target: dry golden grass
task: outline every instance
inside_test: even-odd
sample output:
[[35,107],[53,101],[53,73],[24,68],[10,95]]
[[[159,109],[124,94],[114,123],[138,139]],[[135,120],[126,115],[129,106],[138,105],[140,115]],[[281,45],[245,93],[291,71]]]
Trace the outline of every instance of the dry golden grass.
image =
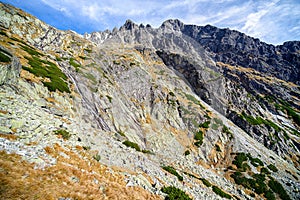
[[17,136],[12,134],[6,134],[0,133],[0,137],[3,138],[10,140],[16,140],[17,138]]
[[80,152],[81,155],[67,149],[62,148],[58,144],[53,147],[45,147],[46,152],[56,158],[58,163],[54,166],[48,167],[44,169],[34,169],[34,165],[22,160],[20,156],[12,154],[8,154],[2,150],[0,153],[0,199],[6,200],[21,199],[57,199],[60,197],[68,197],[74,199],[160,199],[160,197],[152,194],[149,192],[139,187],[126,187],[124,176],[107,168],[107,167],[92,159],[91,155],[84,150]]

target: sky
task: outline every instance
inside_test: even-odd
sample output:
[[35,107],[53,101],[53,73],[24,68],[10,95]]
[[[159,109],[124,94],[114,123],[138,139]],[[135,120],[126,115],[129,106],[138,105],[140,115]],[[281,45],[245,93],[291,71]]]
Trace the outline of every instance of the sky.
[[169,19],[178,19],[186,24],[194,24],[204,26],[208,24],[222,28],[229,28],[239,31],[268,43],[276,45],[282,44],[285,41],[300,40],[300,0],[150,0],[49,0],[0,0],[2,2],[11,4],[35,16],[45,22],[61,30],[73,30],[80,34],[89,33],[97,31],[111,30],[115,27],[120,28],[128,18],[138,24],[149,24],[153,27],[158,27],[165,21]]

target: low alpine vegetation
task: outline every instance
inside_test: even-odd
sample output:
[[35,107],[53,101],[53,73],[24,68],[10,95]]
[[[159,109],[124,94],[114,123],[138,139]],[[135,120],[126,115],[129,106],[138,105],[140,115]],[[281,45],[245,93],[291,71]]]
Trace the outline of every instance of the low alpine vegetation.
[[60,130],[56,130],[53,132],[57,135],[60,135],[63,139],[68,140],[71,136],[71,135],[67,130],[61,129]]
[[161,190],[162,192],[167,194],[167,195],[165,199],[166,200],[191,200],[191,198],[183,191],[173,186],[168,186],[170,187],[163,187]]
[[179,181],[183,181],[183,177],[180,175],[178,173],[173,167],[169,166],[163,166],[162,168],[170,173],[174,175],[178,178]]

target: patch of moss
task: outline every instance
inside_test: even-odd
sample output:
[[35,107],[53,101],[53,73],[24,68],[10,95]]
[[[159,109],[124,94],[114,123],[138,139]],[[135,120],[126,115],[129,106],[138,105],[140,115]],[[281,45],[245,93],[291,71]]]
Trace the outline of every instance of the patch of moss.
[[278,100],[280,101],[280,104],[276,103],[275,106],[278,109],[284,111],[286,111],[287,115],[290,116],[297,125],[300,126],[300,115],[292,108],[288,102],[282,100]]
[[200,147],[202,145],[202,141],[198,141],[194,143],[195,146]]
[[213,186],[212,185],[209,181],[204,178],[202,178],[200,179],[205,186],[209,187]]
[[125,145],[125,146],[133,148],[137,151],[141,151],[140,146],[139,148],[138,144],[135,143],[127,140],[122,143]]
[[233,134],[229,129],[227,126],[223,125],[222,130],[222,132],[228,135],[230,140],[231,139],[233,138]]
[[221,119],[217,118],[213,118],[213,120],[214,120],[216,124],[221,125],[223,125],[223,123]]
[[267,168],[263,167],[264,168],[261,168],[260,172],[263,174],[271,174],[269,170]]
[[205,107],[201,104],[199,100],[198,100],[193,96],[189,94],[187,94],[185,93],[186,98],[190,101],[191,101],[196,104],[198,105],[203,109],[205,109]]
[[200,129],[194,136],[194,138],[196,141],[194,144],[195,146],[200,147],[202,145],[203,141],[204,138],[203,133]]
[[272,164],[269,164],[267,167],[274,172],[277,172],[278,170],[276,166]]
[[216,151],[221,152],[221,149],[219,145],[217,144],[215,144],[216,150]]
[[6,63],[11,62],[11,60],[8,56],[1,52],[3,50],[0,49],[1,50],[0,53],[0,62]]
[[94,86],[95,85],[97,84],[97,80],[96,79],[93,75],[94,74],[88,73],[84,73],[83,76],[92,81]]
[[260,117],[258,117],[256,118],[250,115],[248,115],[243,111],[240,116],[246,120],[249,124],[254,125],[259,125],[263,124],[263,119]]
[[275,196],[273,192],[269,190],[268,190],[264,193],[264,197],[268,200],[275,200]]
[[163,166],[162,168],[170,173],[174,175],[178,178],[179,181],[183,181],[183,177],[180,175],[178,173],[173,167],[169,166]]
[[44,86],[46,86],[50,91],[54,91],[58,90],[62,92],[65,92],[70,93],[70,90],[66,81],[67,79],[66,75],[53,63],[49,61],[43,60],[35,56],[29,57],[23,57],[28,60],[28,64],[32,67],[28,67],[22,66],[24,70],[28,71],[38,77],[42,77],[44,78],[46,77],[50,79],[50,82],[43,82]]
[[212,188],[213,192],[217,194],[223,198],[231,199],[232,198],[231,195],[230,195],[226,193],[222,190],[216,186],[212,186]]
[[276,179],[271,178],[268,183],[268,185],[274,192],[278,194],[280,198],[286,200],[290,200],[290,198],[288,194],[286,192],[281,184],[275,180]]
[[28,45],[19,45],[21,46],[21,50],[22,49],[32,56],[44,56],[44,54],[40,53],[33,48]]
[[102,157],[98,154],[96,155],[93,156],[93,157],[95,160],[99,162],[101,158]]
[[210,124],[210,121],[207,121],[199,125],[200,128],[203,128],[208,129]]
[[1,49],[0,47],[0,52],[2,52],[7,55],[11,57],[13,56],[11,53],[4,49]]
[[80,58],[84,60],[87,58],[84,56],[79,55],[79,59]]
[[197,131],[194,137],[195,140],[202,141],[203,139],[203,133],[200,129],[198,132]]
[[258,158],[254,158],[249,154],[247,154],[248,158],[249,158],[252,165],[256,167],[260,166],[264,166],[263,162]]
[[77,62],[74,58],[70,58],[69,63],[70,65],[74,67],[76,72],[79,72],[79,67],[80,69],[81,65],[77,63]]
[[190,155],[190,151],[188,150],[187,149],[184,153],[185,156]]
[[235,160],[231,163],[235,164],[238,169],[241,169],[243,166],[243,162],[248,160],[247,157],[248,156],[244,153],[237,153],[235,157]]
[[2,35],[8,37],[8,35],[6,34],[7,33],[2,30],[0,30],[0,35]]
[[91,53],[93,51],[90,49],[85,48],[84,51],[87,51],[85,52]]
[[60,130],[56,130],[55,129],[54,134],[59,135],[61,135],[63,139],[68,140],[71,136],[71,134],[67,131],[63,129],[58,129]]
[[149,150],[144,149],[140,152],[147,154],[151,154],[154,155],[154,153],[153,152]]
[[112,99],[113,99],[111,96],[107,95],[106,96],[108,99],[110,103],[112,103]]
[[167,194],[167,195],[165,199],[166,200],[191,200],[191,198],[183,191],[173,186],[168,186],[170,187],[163,187],[161,190],[162,192]]
[[120,130],[117,132],[117,133],[122,136],[125,137],[126,137],[125,132],[124,132]]

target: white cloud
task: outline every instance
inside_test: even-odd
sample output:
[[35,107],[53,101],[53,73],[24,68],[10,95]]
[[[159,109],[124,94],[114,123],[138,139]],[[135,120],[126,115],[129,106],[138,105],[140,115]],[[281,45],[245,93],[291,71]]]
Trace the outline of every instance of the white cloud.
[[91,4],[93,5],[83,6],[81,11],[82,15],[87,16],[92,20],[98,21],[100,16],[99,15],[99,10],[100,10],[98,5],[96,4]]
[[248,1],[240,0],[178,0],[174,1],[170,0],[163,1],[159,0],[130,0],[132,1],[116,0],[105,1],[97,0],[41,0],[46,4],[63,13],[68,17],[75,18],[79,20],[85,20],[96,26],[95,30],[103,27],[112,29],[113,27],[122,25],[126,19],[131,19],[137,23],[150,24],[154,26],[158,26],[167,19],[172,18],[177,18],[181,20],[185,23],[202,25],[211,24],[220,27],[227,27],[239,30],[254,37],[258,37],[268,42],[279,43],[281,35],[286,39],[296,37],[300,37],[299,29],[295,28],[300,26],[300,2],[297,0],[287,0],[283,1],[277,0],[250,0]]

